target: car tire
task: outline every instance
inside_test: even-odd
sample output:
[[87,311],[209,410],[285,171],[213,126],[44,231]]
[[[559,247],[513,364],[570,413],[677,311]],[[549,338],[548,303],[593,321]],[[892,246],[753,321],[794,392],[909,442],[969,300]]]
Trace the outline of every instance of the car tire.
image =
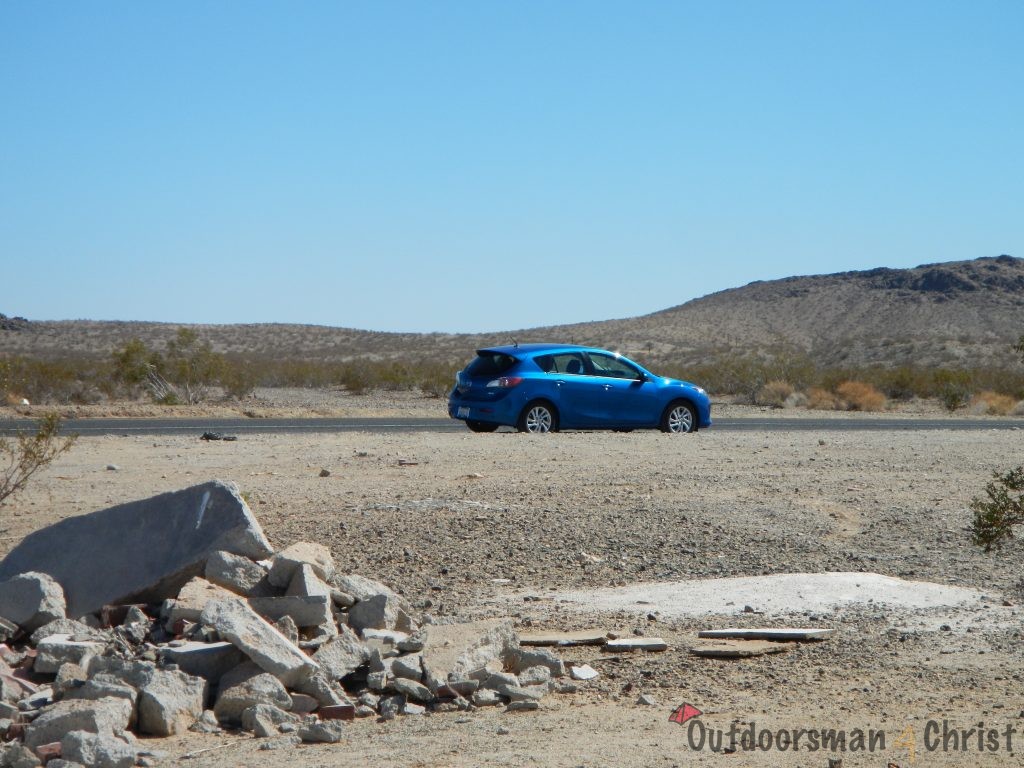
[[663,413],[661,420],[660,427],[663,432],[677,434],[695,432],[697,428],[697,419],[694,407],[687,401],[678,400],[670,403]]
[[475,420],[466,420],[466,426],[472,431],[478,433],[488,433],[493,432],[497,429],[499,425],[495,423]]
[[558,431],[558,417],[557,412],[551,404],[543,401],[534,401],[527,404],[522,411],[517,423],[517,431],[535,434],[543,434]]

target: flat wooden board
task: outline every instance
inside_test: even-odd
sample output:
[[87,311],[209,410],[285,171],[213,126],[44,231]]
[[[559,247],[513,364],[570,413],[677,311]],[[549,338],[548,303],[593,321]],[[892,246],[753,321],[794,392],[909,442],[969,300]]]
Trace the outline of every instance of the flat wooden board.
[[581,631],[542,633],[524,635],[520,635],[520,645],[527,646],[557,646],[566,647],[592,645],[603,645],[607,640],[607,630],[583,630]]
[[698,638],[722,638],[756,640],[787,641],[811,641],[824,640],[834,634],[834,629],[816,628],[729,628],[725,629],[699,631]]
[[700,644],[690,649],[690,653],[697,656],[713,658],[745,658],[788,651],[793,646],[789,644],[759,640],[743,640],[723,639]]

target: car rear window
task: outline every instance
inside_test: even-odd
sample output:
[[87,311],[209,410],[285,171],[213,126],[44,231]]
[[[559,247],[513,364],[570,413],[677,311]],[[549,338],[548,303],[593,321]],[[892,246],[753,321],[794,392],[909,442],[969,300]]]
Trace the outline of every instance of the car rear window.
[[471,376],[491,376],[504,374],[517,362],[516,358],[506,354],[490,352],[478,352],[478,356],[466,369],[466,373]]

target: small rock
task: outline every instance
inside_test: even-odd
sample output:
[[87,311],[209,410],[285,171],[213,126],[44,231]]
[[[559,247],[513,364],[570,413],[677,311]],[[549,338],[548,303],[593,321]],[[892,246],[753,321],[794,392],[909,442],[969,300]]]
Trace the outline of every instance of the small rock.
[[300,725],[297,734],[303,743],[336,743],[342,739],[344,726],[342,722],[337,720],[325,721],[314,720]]
[[331,476],[331,472],[325,468],[322,468],[319,473],[319,477],[323,478]]
[[636,701],[636,705],[647,706],[657,706],[658,704],[656,700],[651,695],[647,694],[641,694]]
[[580,665],[573,665],[570,669],[570,676],[573,680],[582,681],[586,681],[594,679],[598,677],[600,672],[585,663]]

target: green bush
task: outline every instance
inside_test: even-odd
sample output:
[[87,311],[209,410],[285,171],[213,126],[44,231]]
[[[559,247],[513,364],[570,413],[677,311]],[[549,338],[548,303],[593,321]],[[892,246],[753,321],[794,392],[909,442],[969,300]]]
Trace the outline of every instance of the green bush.
[[76,436],[59,437],[60,417],[55,413],[49,413],[42,418],[35,433],[22,432],[12,441],[0,437],[0,503],[13,494],[23,489],[34,474],[49,465],[59,456],[70,449],[75,441]]
[[970,506],[974,513],[971,529],[972,538],[975,544],[983,547],[988,552],[1014,537],[1013,527],[1024,524],[1024,466],[1019,466],[1003,474],[993,473],[994,479],[985,486],[986,499],[973,498]]

